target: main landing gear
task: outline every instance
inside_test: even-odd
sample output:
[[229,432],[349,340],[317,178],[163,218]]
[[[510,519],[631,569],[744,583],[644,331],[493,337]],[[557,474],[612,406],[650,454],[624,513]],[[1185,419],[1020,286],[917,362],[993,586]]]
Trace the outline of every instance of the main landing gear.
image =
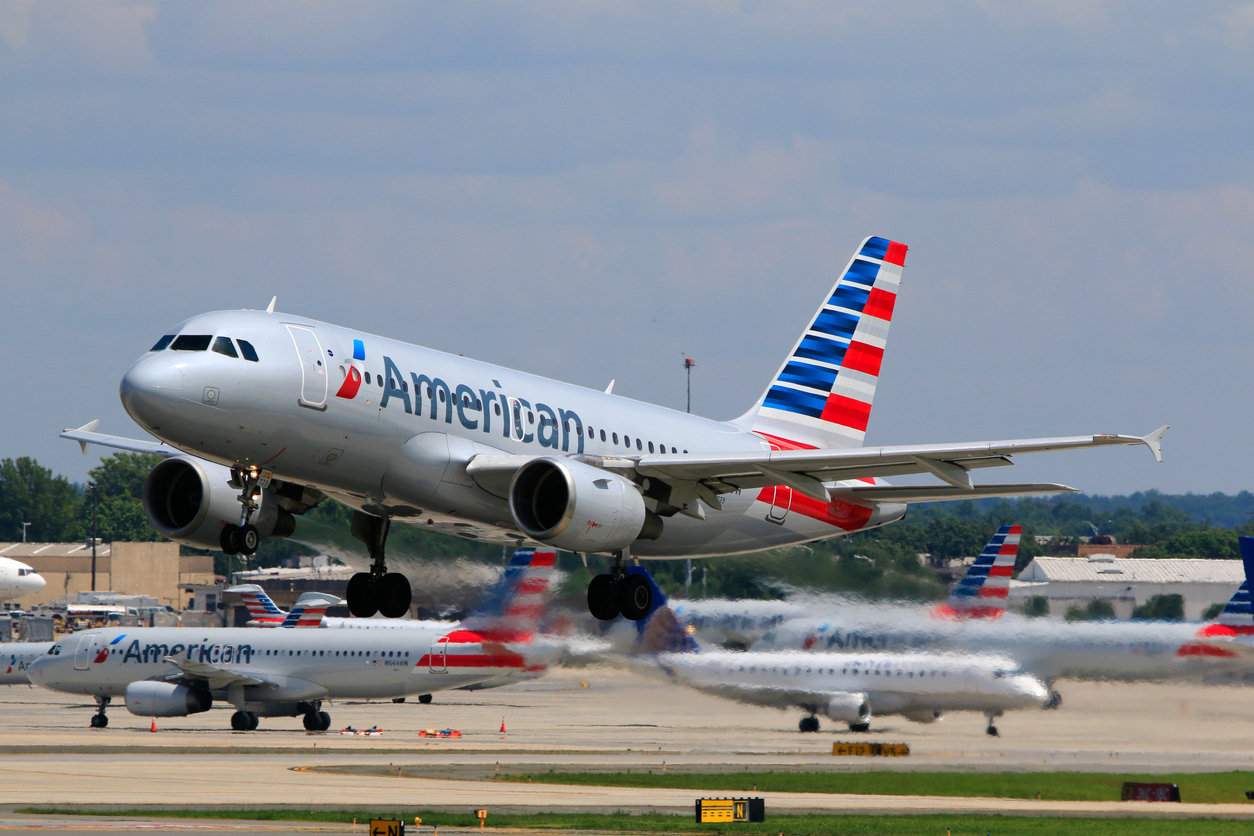
[[802,718],[799,723],[799,731],[803,733],[808,733],[817,732],[821,729],[819,719],[815,716],[808,716]]
[[258,716],[253,712],[237,710],[231,717],[231,728],[236,731],[248,731],[257,730],[259,723]]
[[610,621],[620,614],[629,620],[639,621],[647,617],[652,608],[653,598],[652,590],[646,578],[641,575],[627,575],[625,565],[627,551],[616,552],[613,566],[610,573],[595,576],[589,585],[587,595],[589,611],[596,618],[603,621]]
[[311,710],[304,715],[304,728],[309,731],[328,731],[331,725],[331,718],[328,712]]
[[988,720],[988,725],[986,729],[986,734],[995,737],[999,737],[1000,735],[999,731],[994,723],[996,717],[1001,716],[1003,712],[999,711],[991,711],[985,713]]
[[95,699],[98,706],[98,712],[91,717],[90,724],[91,728],[106,728],[108,725],[108,718],[105,712],[111,700],[109,696],[100,696]]
[[229,524],[223,526],[220,536],[220,544],[222,551],[228,555],[242,554],[249,556],[255,553],[261,542],[261,538],[257,529],[250,521],[252,516],[260,507],[256,499],[260,491],[260,475],[254,471],[237,471],[236,477],[244,484],[238,499],[241,505],[241,516],[239,525]]
[[387,618],[399,618],[408,613],[412,599],[412,593],[409,581],[403,574],[386,571],[384,547],[390,525],[389,519],[354,511],[352,522],[352,535],[366,544],[372,561],[371,570],[354,574],[347,585],[346,596],[348,607],[353,617],[368,618],[379,612]]

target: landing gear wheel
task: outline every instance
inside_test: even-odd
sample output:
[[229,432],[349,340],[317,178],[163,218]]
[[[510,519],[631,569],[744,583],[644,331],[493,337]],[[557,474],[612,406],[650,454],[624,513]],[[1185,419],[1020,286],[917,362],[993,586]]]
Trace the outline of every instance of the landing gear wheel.
[[234,731],[248,731],[250,727],[249,712],[237,711],[232,714],[231,721],[231,726]]
[[600,621],[611,621],[619,615],[619,604],[612,576],[608,574],[601,574],[594,577],[589,585],[587,595],[589,612]]
[[222,551],[226,554],[232,556],[239,553],[240,549],[239,535],[240,527],[233,524],[228,524],[222,527],[220,535],[220,546]]
[[1044,709],[1057,709],[1062,705],[1063,698],[1060,692],[1054,689],[1050,689],[1047,700],[1043,706]]
[[92,728],[105,728],[108,724],[108,719],[106,715],[102,714],[97,714],[92,716],[90,723]]
[[420,704],[429,704],[432,702],[433,696],[432,694],[423,694],[418,697]]
[[323,731],[329,730],[331,726],[331,718],[328,712],[320,711],[318,715],[320,721],[318,730]]
[[321,717],[319,712],[311,711],[303,715],[303,722],[304,728],[308,731],[318,731],[322,730],[322,724]]
[[403,574],[392,572],[384,575],[377,583],[375,588],[377,605],[380,613],[388,618],[399,618],[405,615],[409,610],[412,599],[412,591],[409,581]]
[[618,585],[618,602],[622,615],[630,621],[640,621],[648,616],[652,607],[653,595],[649,583],[643,575],[632,574],[626,576]]
[[854,723],[848,723],[851,732],[865,732],[869,731],[870,724],[867,722],[858,722]]
[[370,573],[360,572],[353,575],[347,584],[346,595],[349,610],[354,617],[363,618],[370,618],[378,612],[378,606],[374,578]]
[[248,720],[248,726],[247,730],[256,730],[259,725],[259,717],[253,712],[246,712]]
[[256,527],[250,524],[240,527],[238,537],[239,551],[246,556],[250,556],[256,552],[261,542],[261,538]]
[[799,725],[799,731],[805,733],[818,732],[820,728],[819,718],[812,716],[801,718]]
[[1000,737],[999,731],[996,726],[990,724],[986,729],[986,734],[993,737]]

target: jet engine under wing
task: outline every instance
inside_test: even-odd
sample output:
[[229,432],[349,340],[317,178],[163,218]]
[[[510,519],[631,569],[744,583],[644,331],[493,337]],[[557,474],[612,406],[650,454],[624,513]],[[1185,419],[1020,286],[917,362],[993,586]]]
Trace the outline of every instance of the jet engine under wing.
[[88,444],[92,444],[135,452],[169,456],[181,455],[181,451],[155,440],[139,440],[93,432],[95,428],[101,422],[97,419],[77,429],[67,429],[61,433],[59,437],[77,441],[85,455]]

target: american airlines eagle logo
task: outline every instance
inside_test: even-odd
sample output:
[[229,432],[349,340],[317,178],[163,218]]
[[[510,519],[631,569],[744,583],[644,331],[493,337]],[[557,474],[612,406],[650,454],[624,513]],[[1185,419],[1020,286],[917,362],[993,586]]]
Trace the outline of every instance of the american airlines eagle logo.
[[336,396],[341,398],[352,399],[358,394],[362,381],[362,373],[357,364],[365,362],[364,342],[359,339],[353,339],[353,357],[347,368],[345,378]]

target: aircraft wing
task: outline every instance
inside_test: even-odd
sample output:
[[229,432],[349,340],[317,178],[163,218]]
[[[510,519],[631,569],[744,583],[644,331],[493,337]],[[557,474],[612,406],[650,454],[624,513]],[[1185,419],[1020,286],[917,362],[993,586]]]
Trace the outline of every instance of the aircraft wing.
[[[889,447],[773,451],[727,454],[681,454],[647,455],[638,459],[600,458],[592,463],[612,471],[617,470],[659,479],[701,499],[710,507],[718,510],[717,494],[752,488],[784,485],[825,503],[833,495],[845,495],[869,500],[903,502],[1067,492],[1075,489],[1055,484],[974,486],[969,470],[1013,465],[1010,457],[1021,454],[1143,444],[1161,462],[1161,440],[1168,426],[1144,436],[1109,434],[1065,437]],[[533,458],[527,455],[475,455],[466,469],[484,489],[503,495],[515,471]],[[917,488],[872,485],[828,487],[828,483],[931,472],[949,487]]]
[[221,690],[238,683],[247,686],[257,686],[273,684],[268,682],[204,663],[171,656],[166,656],[161,660],[179,669],[185,677],[205,681],[210,690]]
[[782,709],[815,705],[826,705],[838,692],[813,690],[798,688],[755,686],[727,683],[705,683],[689,682],[691,687],[716,696],[758,706]]
[[77,441],[82,451],[86,455],[88,443],[134,452],[170,456],[180,455],[181,451],[155,440],[139,440],[93,432],[100,422],[98,418],[77,429],[67,429],[61,433],[59,437]]

